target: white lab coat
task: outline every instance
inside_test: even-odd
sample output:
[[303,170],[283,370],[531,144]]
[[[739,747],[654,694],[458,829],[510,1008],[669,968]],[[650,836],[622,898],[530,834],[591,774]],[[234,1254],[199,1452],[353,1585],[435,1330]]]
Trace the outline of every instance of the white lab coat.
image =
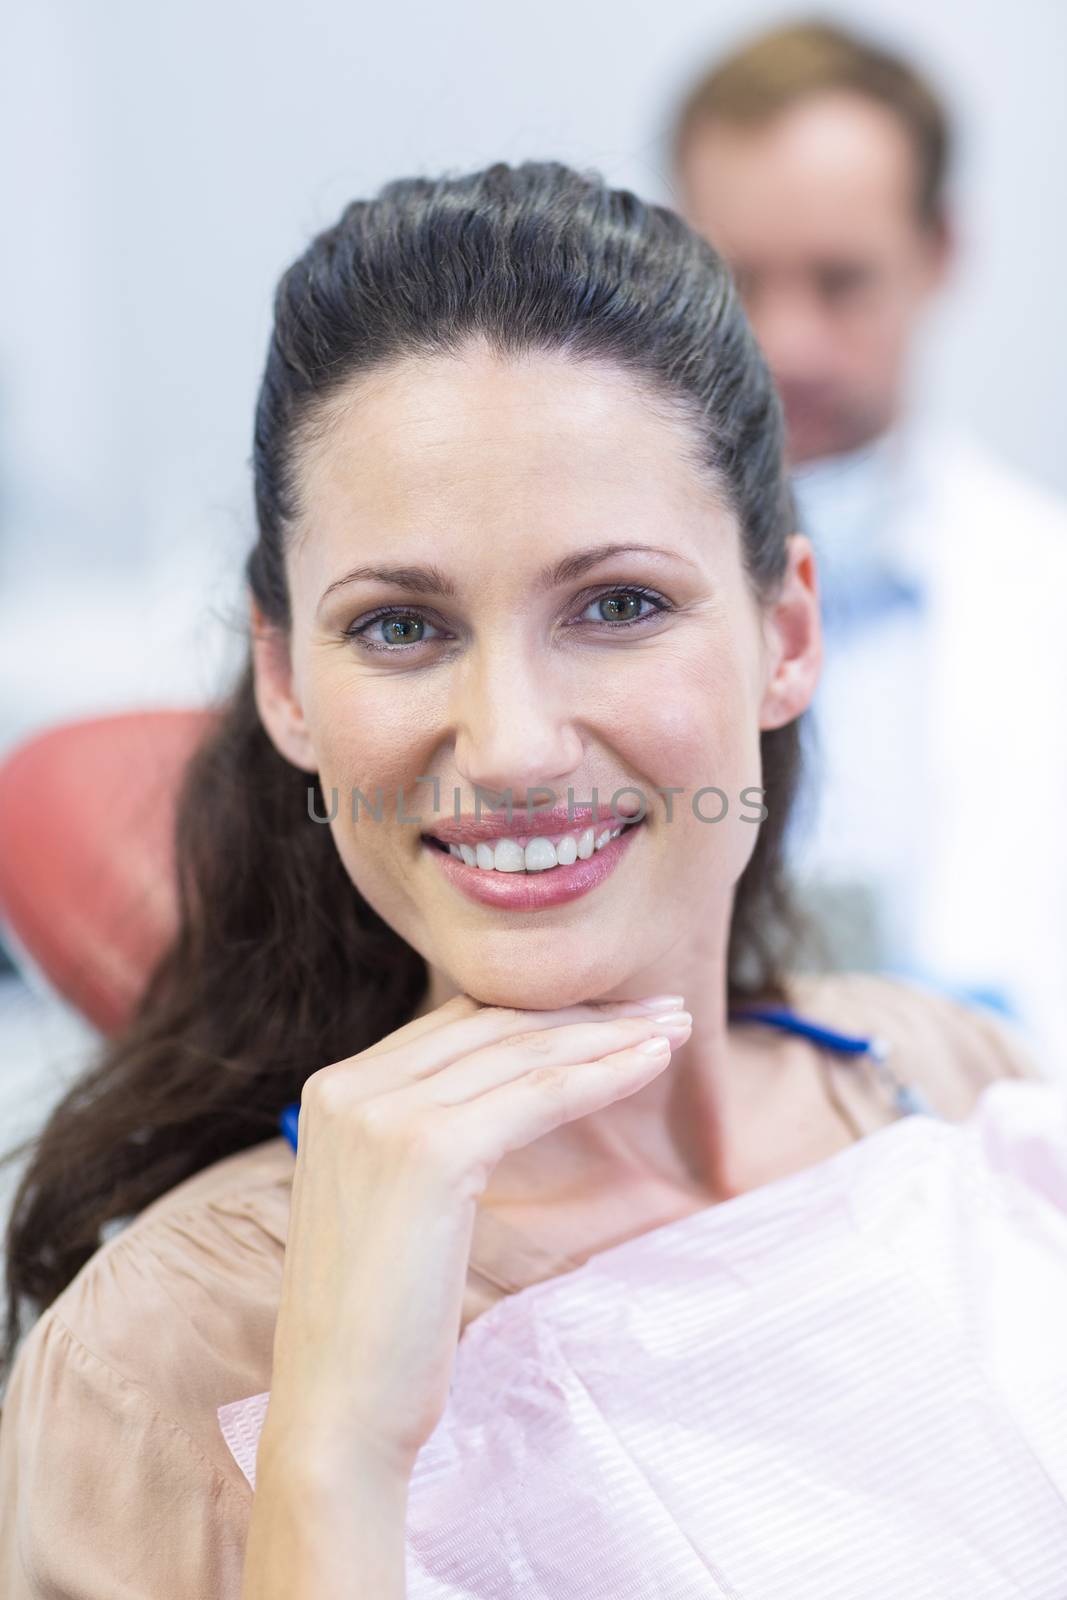
[[880,443],[874,453],[796,474],[801,521],[839,587],[850,582],[849,560],[865,538],[923,590],[923,605],[845,633],[827,628],[825,673],[812,711],[825,767],[817,822],[792,851],[798,878],[808,882],[869,879],[886,911],[883,964],[957,986],[995,988],[1011,1003],[1048,1071],[1067,1078],[1067,509],[1054,495],[1028,483],[959,433],[930,430]]

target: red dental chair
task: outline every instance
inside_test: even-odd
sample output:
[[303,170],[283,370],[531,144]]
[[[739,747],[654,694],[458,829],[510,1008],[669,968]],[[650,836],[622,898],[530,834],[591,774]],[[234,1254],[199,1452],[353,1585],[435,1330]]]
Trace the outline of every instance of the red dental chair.
[[216,715],[206,710],[156,710],[105,716],[50,728],[14,748],[0,764],[0,930],[17,966],[35,972],[99,1030],[109,1035],[122,1025],[173,930],[176,915],[172,831],[177,790],[185,764]]

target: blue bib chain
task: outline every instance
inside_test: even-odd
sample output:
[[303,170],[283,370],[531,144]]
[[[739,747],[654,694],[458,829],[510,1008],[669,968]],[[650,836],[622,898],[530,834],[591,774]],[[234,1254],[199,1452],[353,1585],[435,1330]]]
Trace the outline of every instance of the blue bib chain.
[[298,1123],[300,1107],[299,1102],[288,1104],[284,1109],[279,1118],[279,1125],[281,1132],[292,1148],[295,1154],[297,1149],[298,1137]]
[[[924,1095],[912,1085],[902,1082],[888,1065],[889,1044],[879,1038],[845,1034],[804,1018],[785,1006],[751,1006],[731,1012],[731,1020],[758,1022],[804,1038],[842,1055],[869,1059],[889,1093],[895,1108],[901,1116],[916,1114],[938,1116]],[[280,1130],[295,1153],[298,1141],[299,1102],[285,1106],[279,1119]]]
[[814,1042],[840,1054],[869,1059],[889,1092],[895,1108],[901,1116],[916,1114],[939,1116],[926,1097],[913,1085],[902,1082],[888,1064],[890,1049],[888,1042],[879,1038],[845,1034],[804,1018],[785,1006],[753,1006],[731,1012],[731,1020],[760,1022]]

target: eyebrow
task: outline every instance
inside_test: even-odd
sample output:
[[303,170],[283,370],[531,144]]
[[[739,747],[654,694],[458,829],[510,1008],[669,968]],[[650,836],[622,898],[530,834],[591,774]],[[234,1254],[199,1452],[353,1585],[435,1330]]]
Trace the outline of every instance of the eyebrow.
[[[452,579],[435,565],[368,565],[354,568],[329,584],[322,594],[322,601],[336,589],[357,581],[378,581],[400,589],[416,592],[432,592],[455,598],[458,591]],[[694,567],[696,563],[675,551],[639,543],[607,543],[576,552],[543,569],[534,580],[538,587],[548,589],[573,581],[590,568],[610,558],[627,553],[639,553],[659,556]]]

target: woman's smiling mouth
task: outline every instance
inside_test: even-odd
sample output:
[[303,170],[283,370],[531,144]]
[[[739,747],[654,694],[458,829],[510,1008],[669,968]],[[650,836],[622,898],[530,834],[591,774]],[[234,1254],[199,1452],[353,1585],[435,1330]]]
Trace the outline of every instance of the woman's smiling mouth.
[[[560,832],[536,833],[529,829],[501,832],[501,818],[489,824],[491,836],[471,842],[468,830],[454,826],[443,827],[434,834],[423,834],[423,845],[453,885],[470,898],[502,909],[539,910],[583,895],[605,879],[619,862],[643,818],[630,822],[610,821]],[[440,834],[468,832],[468,838],[441,838]]]
[[637,823],[619,824],[612,827],[603,827],[599,832],[592,826],[569,833],[536,835],[528,839],[505,836],[494,843],[482,841],[476,844],[445,842],[431,835],[429,840],[469,866],[488,871],[507,872],[535,872],[571,865],[578,859],[586,860],[620,834],[625,826],[633,826]]

